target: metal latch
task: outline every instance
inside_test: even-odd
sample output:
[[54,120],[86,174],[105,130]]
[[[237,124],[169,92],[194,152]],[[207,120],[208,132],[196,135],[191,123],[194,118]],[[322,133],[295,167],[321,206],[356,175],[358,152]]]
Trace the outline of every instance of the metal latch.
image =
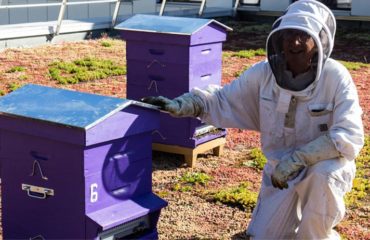
[[202,126],[198,126],[195,131],[194,136],[195,137],[197,137],[204,134],[209,133],[215,130],[217,130],[217,128],[211,125],[200,125]]
[[42,187],[25,184],[22,184],[22,190],[27,191],[27,195],[30,197],[41,199],[46,199],[47,196],[54,196],[54,191],[55,190]]

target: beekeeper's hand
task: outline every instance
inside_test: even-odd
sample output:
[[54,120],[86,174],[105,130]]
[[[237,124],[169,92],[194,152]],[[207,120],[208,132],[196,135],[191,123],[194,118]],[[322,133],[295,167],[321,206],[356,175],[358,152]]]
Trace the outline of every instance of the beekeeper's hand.
[[282,159],[275,168],[274,172],[272,173],[271,180],[273,187],[281,189],[288,188],[288,181],[294,179],[305,166],[305,163],[293,155]]
[[158,106],[162,110],[169,112],[172,116],[177,117],[198,117],[203,111],[204,107],[201,99],[197,96],[190,93],[186,93],[172,100],[162,96],[155,97],[151,96],[141,99],[142,102]]
[[334,144],[329,135],[323,135],[295,150],[292,155],[283,157],[276,167],[271,177],[271,179],[273,186],[279,188],[279,189],[288,188],[287,182],[295,178],[303,168],[307,166],[311,166],[321,161],[331,159],[337,158],[341,157],[341,153],[337,150]]

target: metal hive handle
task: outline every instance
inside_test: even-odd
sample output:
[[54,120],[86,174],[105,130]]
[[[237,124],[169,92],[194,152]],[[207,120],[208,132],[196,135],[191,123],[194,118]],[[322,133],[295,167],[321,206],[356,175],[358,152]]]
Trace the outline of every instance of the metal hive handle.
[[27,195],[30,197],[40,199],[46,199],[47,196],[54,196],[54,191],[55,190],[42,187],[25,184],[22,184],[22,190],[27,191]]

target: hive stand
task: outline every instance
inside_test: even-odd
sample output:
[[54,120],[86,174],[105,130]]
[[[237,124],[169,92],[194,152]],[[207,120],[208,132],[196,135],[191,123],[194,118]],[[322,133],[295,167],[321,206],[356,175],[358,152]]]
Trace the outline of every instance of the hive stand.
[[222,137],[221,138],[217,138],[202,144],[198,145],[194,148],[189,148],[173,145],[171,145],[155,143],[152,144],[152,149],[156,151],[158,151],[179,154],[184,155],[185,161],[187,165],[191,168],[195,166],[197,155],[205,152],[212,149],[213,150],[213,154],[217,156],[221,156],[222,155],[224,146],[226,142],[226,138]]

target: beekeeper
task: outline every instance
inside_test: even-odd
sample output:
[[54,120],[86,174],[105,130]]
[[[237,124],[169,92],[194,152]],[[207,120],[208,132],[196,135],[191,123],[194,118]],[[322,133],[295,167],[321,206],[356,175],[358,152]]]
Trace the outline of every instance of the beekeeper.
[[332,51],[336,24],[333,14],[326,6],[316,0],[300,0],[290,5],[285,14],[274,23],[267,40],[267,60],[255,64],[230,84],[223,87],[210,86],[203,90],[195,88],[190,92],[171,100],[164,97],[146,97],[143,101],[157,105],[177,117],[194,116],[218,127],[247,129],[260,131],[262,149],[268,161],[264,168],[262,183],[257,204],[254,210],[251,222],[246,233],[255,239],[340,239],[339,234],[332,229],[344,218],[345,208],[343,197],[346,192],[350,191],[355,173],[355,159],[363,145],[364,140],[360,106],[355,85],[349,73],[344,66],[329,57]]

